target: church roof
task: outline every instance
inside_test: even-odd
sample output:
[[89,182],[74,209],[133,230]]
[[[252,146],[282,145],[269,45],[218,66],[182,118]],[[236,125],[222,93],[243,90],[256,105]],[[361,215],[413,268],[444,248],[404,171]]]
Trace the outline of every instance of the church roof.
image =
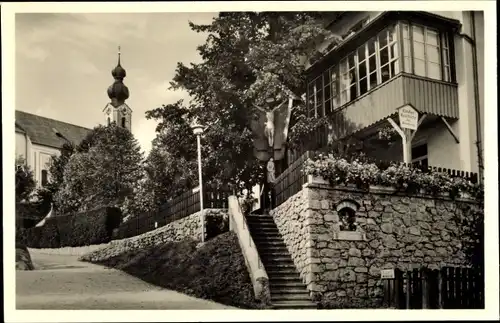
[[75,144],[79,144],[84,137],[91,131],[91,129],[52,119],[16,110],[15,114],[16,132],[24,131],[29,136],[32,143],[57,148],[61,148],[66,141],[62,138],[58,137],[55,132],[57,132]]

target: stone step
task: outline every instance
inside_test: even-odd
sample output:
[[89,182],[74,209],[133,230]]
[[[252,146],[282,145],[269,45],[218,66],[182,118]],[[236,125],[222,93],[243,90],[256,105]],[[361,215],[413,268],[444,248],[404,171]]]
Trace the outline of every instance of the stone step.
[[292,281],[288,281],[285,280],[281,281],[277,281],[269,282],[269,286],[271,290],[279,290],[288,288],[293,289],[298,288],[296,289],[301,289],[306,290],[306,286],[302,282]]
[[282,252],[287,254],[288,255],[289,255],[288,250],[285,245],[279,246],[275,246],[271,245],[269,246],[265,246],[259,245],[260,248],[257,249],[259,249],[259,253],[261,253],[264,255],[266,255],[275,252]]
[[287,256],[288,257],[279,257],[275,258],[271,257],[265,257],[261,256],[261,260],[265,263],[270,264],[268,265],[279,264],[290,264],[294,265],[294,263],[291,257]]
[[270,247],[286,247],[285,243],[283,241],[275,240],[254,240],[254,241],[258,246],[262,246],[263,248]]
[[266,268],[266,272],[270,278],[273,278],[279,276],[287,276],[296,277],[299,279],[300,279],[300,275],[299,274],[296,270],[295,268]]
[[270,222],[274,223],[274,219],[272,217],[268,216],[246,216],[246,218],[245,218],[247,222],[253,222],[266,223],[270,223]]
[[311,300],[308,292],[304,293],[296,294],[275,294],[271,293],[271,302],[273,303],[277,301],[293,301],[297,300],[302,301],[307,301],[311,302]]
[[272,302],[272,308],[277,310],[281,309],[285,310],[296,309],[317,309],[317,305],[311,301],[275,301],[277,302]]
[[278,243],[276,242],[284,243],[283,240],[279,237],[256,237],[252,236],[253,240],[257,243],[257,242],[268,243]]
[[285,268],[296,269],[295,264],[294,266],[293,262],[291,263],[271,263],[266,266],[265,265],[267,271],[267,269],[271,270],[275,270]]
[[300,284],[304,283],[298,274],[277,274],[275,275],[268,275],[269,277],[269,284],[272,285],[289,283]]
[[307,296],[309,296],[309,293],[307,289],[303,286],[299,287],[284,287],[276,288],[278,287],[271,288],[271,295],[275,295],[294,294],[303,294]]

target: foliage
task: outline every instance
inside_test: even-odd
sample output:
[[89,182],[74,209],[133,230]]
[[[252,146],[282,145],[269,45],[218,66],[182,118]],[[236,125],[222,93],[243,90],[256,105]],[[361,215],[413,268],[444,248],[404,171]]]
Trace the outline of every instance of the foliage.
[[369,189],[369,185],[376,185],[393,187],[400,191],[411,193],[419,193],[423,190],[426,193],[434,195],[445,193],[449,193],[452,198],[456,197],[465,193],[477,199],[483,199],[483,186],[461,177],[453,177],[447,173],[430,170],[424,172],[420,168],[408,166],[403,163],[392,163],[388,168],[384,169],[379,168],[375,163],[363,162],[357,159],[350,162],[343,158],[336,157],[332,154],[326,155],[321,155],[315,160],[307,159],[303,171],[307,174],[322,177],[329,180],[332,185],[349,184],[353,184],[362,189]]
[[127,252],[101,262],[103,265],[122,270],[147,282],[166,288],[178,291],[195,297],[212,300],[223,304],[245,308],[257,308],[261,307],[254,298],[253,287],[245,265],[245,261],[238,245],[237,238],[234,233],[226,233],[208,241],[198,249],[196,249],[197,241],[185,240],[181,242],[168,242],[162,245],[146,249],[139,249]]
[[20,240],[20,242],[25,242],[28,247],[35,248],[48,248],[73,247],[97,244],[105,243],[110,241],[113,229],[119,226],[121,219],[121,212],[116,208],[101,208],[81,213],[48,218],[43,226],[26,229],[23,233],[26,241]]
[[60,235],[58,227],[57,218],[50,218],[46,220],[44,225],[40,227],[33,227],[26,230],[26,245],[31,248],[61,248],[60,239]]
[[459,235],[461,238],[464,252],[470,265],[481,268],[484,268],[484,246],[484,201],[481,200],[479,206],[475,206],[467,203],[459,203],[457,204],[461,211],[455,220],[459,223]]
[[147,112],[147,118],[159,121],[155,146],[168,152],[171,158],[167,159],[167,169],[172,169],[173,174],[159,178],[168,190],[175,190],[176,181],[171,176],[182,178],[186,187],[194,186],[196,181],[196,139],[189,126],[196,118],[199,123],[207,126],[202,137],[203,151],[203,176],[208,181],[219,181],[231,184],[239,189],[249,188],[263,180],[263,165],[254,158],[250,124],[256,115],[254,105],[264,106],[266,98],[273,98],[279,102],[291,96],[298,97],[303,93],[304,73],[305,67],[304,58],[317,56],[319,43],[334,41],[335,37],[323,26],[328,13],[306,12],[222,12],[208,25],[189,24],[192,30],[208,34],[206,42],[198,48],[203,62],[187,66],[179,62],[171,88],[185,90],[193,100],[186,103],[178,101]]
[[114,124],[107,126],[97,126],[89,135],[89,140],[82,141],[82,148],[78,148],[78,152],[71,155],[64,169],[62,185],[56,193],[54,198],[59,208],[61,213],[67,213],[87,210],[105,206],[120,206],[127,197],[132,198],[134,194],[134,189],[142,176],[142,154],[137,141],[129,131]]
[[210,214],[206,214],[205,218],[205,222],[206,238],[208,240],[218,236],[224,233],[229,231],[229,218],[227,214],[223,215]]
[[[36,186],[36,181],[35,181],[33,173],[28,165],[26,165],[24,158],[20,156],[20,157],[16,158],[15,165],[16,163],[15,178],[15,189],[16,202],[27,201],[29,200]],[[21,167],[16,167],[19,165]]]

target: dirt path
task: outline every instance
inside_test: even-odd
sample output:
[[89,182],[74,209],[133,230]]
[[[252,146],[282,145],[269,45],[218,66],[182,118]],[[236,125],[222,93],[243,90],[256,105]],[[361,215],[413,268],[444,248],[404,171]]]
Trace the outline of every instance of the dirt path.
[[204,300],[195,298],[173,291],[155,286],[120,271],[78,261],[76,256],[48,255],[29,250],[36,270],[30,271],[16,271],[16,309],[104,309],[205,309],[233,309],[235,308]]

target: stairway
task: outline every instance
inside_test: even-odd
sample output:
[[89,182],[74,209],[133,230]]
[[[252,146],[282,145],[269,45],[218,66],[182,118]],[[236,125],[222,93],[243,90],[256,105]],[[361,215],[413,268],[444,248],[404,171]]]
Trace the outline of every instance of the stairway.
[[254,241],[269,278],[269,284],[271,295],[271,301],[273,309],[314,309],[318,307],[310,298],[309,293],[297,270],[272,217],[268,215],[252,215],[245,216],[247,221],[251,235]]

